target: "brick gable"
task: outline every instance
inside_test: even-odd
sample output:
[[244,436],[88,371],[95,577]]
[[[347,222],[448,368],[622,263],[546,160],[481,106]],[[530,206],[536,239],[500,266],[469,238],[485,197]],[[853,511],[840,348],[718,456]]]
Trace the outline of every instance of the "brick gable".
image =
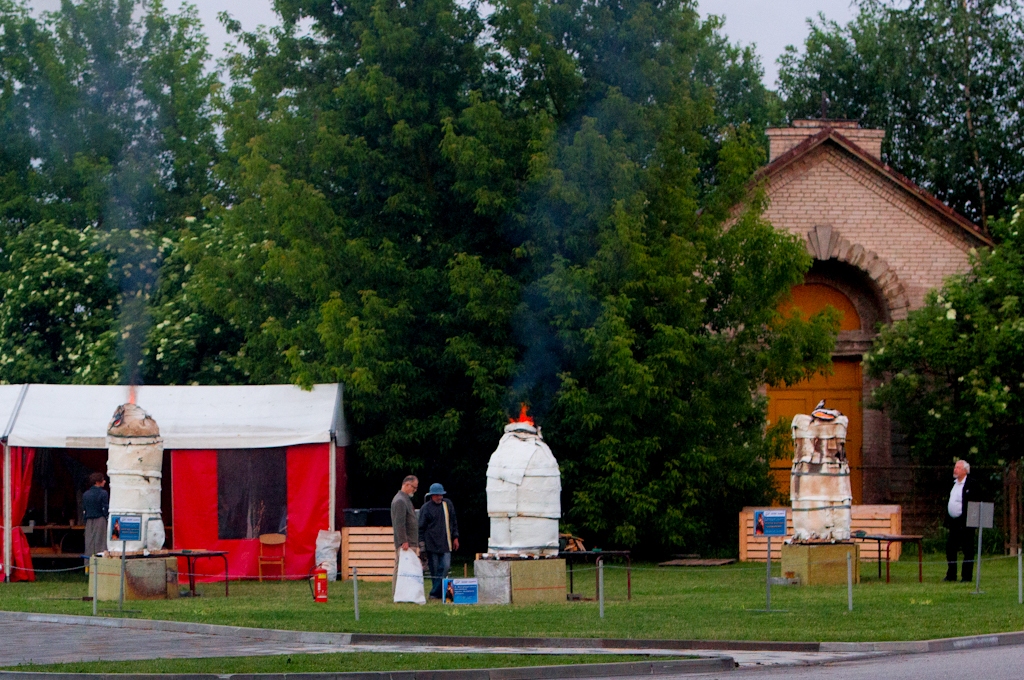
[[970,249],[986,244],[982,240],[974,238],[907,192],[889,177],[876,171],[842,149],[828,144],[811,149],[799,159],[787,164],[769,177],[767,193],[770,202],[764,216],[778,228],[787,230],[805,240],[816,226],[827,226],[841,234],[843,238],[884,259],[897,274],[905,289],[911,308],[921,306],[927,290],[940,286],[944,278],[968,268]]

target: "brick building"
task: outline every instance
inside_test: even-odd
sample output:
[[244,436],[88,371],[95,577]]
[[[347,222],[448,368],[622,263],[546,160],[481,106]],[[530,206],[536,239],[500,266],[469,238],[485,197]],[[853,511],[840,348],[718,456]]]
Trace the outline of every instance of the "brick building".
[[[901,503],[904,507],[904,530],[921,530],[931,523],[935,510],[927,482],[911,464],[900,435],[882,412],[865,408],[873,384],[862,375],[861,361],[880,325],[904,318],[909,310],[921,306],[928,291],[941,285],[945,278],[968,268],[970,249],[991,245],[990,239],[977,226],[880,161],[884,130],[863,129],[854,121],[822,120],[797,120],[788,128],[769,129],[769,163],[761,172],[770,202],[765,216],[772,224],[802,237],[815,261],[803,284],[794,288],[791,303],[808,316],[830,304],[843,314],[835,353],[833,376],[819,376],[796,385],[768,389],[771,422],[810,410],[822,398],[851,417],[847,443],[855,504]],[[776,475],[783,488],[788,488],[789,462],[780,461]]]

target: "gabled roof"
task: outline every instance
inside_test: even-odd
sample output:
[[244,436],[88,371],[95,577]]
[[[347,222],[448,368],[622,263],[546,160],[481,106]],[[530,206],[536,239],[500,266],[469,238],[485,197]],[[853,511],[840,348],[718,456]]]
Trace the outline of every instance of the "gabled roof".
[[[348,442],[343,410],[342,389],[340,384],[324,384],[307,391],[293,385],[219,386],[137,386],[136,403],[156,419],[166,449],[228,449],[280,447],[334,441],[344,447]],[[54,448],[106,448],[106,429],[115,409],[128,399],[127,386],[103,385],[60,385],[32,384],[0,386],[0,416],[7,424],[4,434],[9,445]]]
[[776,158],[758,171],[756,178],[769,178],[807,155],[820,146],[827,144],[831,144],[840,148],[850,155],[855,157],[871,169],[890,180],[953,227],[967,233],[972,238],[986,245],[994,245],[991,237],[971,221],[943,203],[934,196],[888,166],[843,135],[840,128],[836,128],[826,125],[822,130]]

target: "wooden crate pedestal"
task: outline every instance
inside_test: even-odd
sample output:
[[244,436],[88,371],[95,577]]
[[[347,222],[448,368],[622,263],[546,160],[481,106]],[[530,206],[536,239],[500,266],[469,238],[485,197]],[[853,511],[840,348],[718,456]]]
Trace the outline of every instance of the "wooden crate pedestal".
[[783,578],[796,578],[801,585],[838,585],[847,583],[847,554],[852,554],[852,577],[854,583],[859,583],[859,544],[851,543],[797,544],[783,545],[781,549],[781,573]]
[[340,575],[343,580],[351,580],[353,566],[357,568],[360,581],[392,581],[395,557],[394,535],[392,527],[342,527],[341,570]]

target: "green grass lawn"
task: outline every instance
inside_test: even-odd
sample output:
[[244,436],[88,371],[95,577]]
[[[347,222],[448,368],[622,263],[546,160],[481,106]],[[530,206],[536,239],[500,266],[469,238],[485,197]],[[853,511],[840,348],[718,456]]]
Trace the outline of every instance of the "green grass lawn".
[[297,654],[282,656],[203,658],[199,659],[160,659],[145,661],[107,661],[41,665],[23,665],[5,669],[26,672],[84,673],[173,673],[177,674],[282,673],[313,673],[332,672],[424,670],[513,667],[547,665],[569,665],[647,660],[653,657],[593,655],[433,654],[385,653],[365,652],[334,654]]
[[[633,602],[626,602],[625,571],[620,568],[606,568],[606,617],[599,619],[597,602],[520,606],[394,605],[390,600],[390,583],[360,583],[360,622],[354,622],[351,581],[330,583],[328,604],[313,603],[306,582],[232,582],[230,598],[223,598],[223,584],[201,584],[202,598],[130,603],[140,617],[222,624],[302,630],[408,634],[836,641],[906,640],[1024,630],[1024,607],[1017,604],[1016,559],[987,559],[983,566],[983,595],[972,595],[973,585],[940,582],[946,566],[939,555],[927,555],[924,584],[917,584],[917,558],[909,556],[893,566],[893,584],[877,580],[875,564],[861,564],[862,583],[854,587],[854,612],[847,612],[846,586],[774,587],[772,607],[788,611],[769,615],[755,611],[764,607],[764,567],[755,563],[702,569],[637,566],[633,573]],[[83,576],[70,579],[0,585],[0,609],[89,615],[91,604],[75,599],[87,595]],[[592,597],[595,590],[594,570],[576,573],[576,591]]]

